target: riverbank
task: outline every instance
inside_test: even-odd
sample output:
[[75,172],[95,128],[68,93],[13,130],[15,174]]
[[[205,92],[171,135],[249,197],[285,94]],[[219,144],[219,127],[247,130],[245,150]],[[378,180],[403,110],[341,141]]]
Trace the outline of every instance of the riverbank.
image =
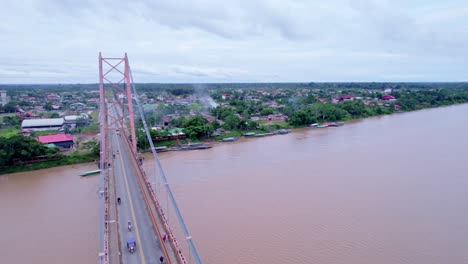
[[[267,130],[251,130],[242,132],[240,131],[232,131],[222,136],[215,137],[215,140],[221,141],[226,138],[233,137],[242,137],[246,134],[255,133],[253,134],[270,133],[276,130],[285,130],[283,129],[291,130],[307,128],[322,128],[327,127],[330,125],[320,126],[326,124],[333,124],[329,127],[338,127],[344,124],[361,120],[374,117],[386,116],[396,114],[401,114],[431,109],[442,108],[460,105],[467,104],[466,101],[462,103],[455,103],[448,105],[441,105],[431,106],[423,108],[410,110],[401,110],[385,113],[369,116],[359,117],[355,117],[347,116],[341,119],[336,120],[332,121],[326,121],[315,123],[293,126],[283,122],[281,125],[278,125],[273,122],[269,125],[272,127],[276,125],[275,129]],[[267,123],[262,124],[266,125]]]
[[57,160],[53,160],[35,163],[16,166],[12,166],[4,168],[0,168],[0,175],[21,172],[31,171],[44,169],[69,165],[76,164],[84,163],[97,162],[97,160],[95,157],[88,154],[73,154],[68,156],[64,156]]
[[[59,160],[54,160],[18,166],[13,166],[4,168],[0,168],[0,175],[5,174],[37,170],[68,165],[74,164],[94,162],[99,160],[89,154],[73,154],[68,156],[64,156]],[[210,144],[216,141],[216,144],[223,144],[231,142],[231,140],[227,141],[223,141],[223,139],[232,137],[241,138],[254,138],[268,136],[282,135],[288,133],[273,133],[262,130],[255,130],[253,131],[247,131],[243,132],[239,131],[232,131],[222,136],[215,137],[215,139],[203,140],[199,143]],[[407,111],[402,111],[366,117],[356,118],[347,118],[340,120],[346,123],[367,119],[373,117],[389,116],[395,114],[401,114],[431,109],[451,107],[466,104],[468,103],[456,103],[456,104],[436,106]],[[282,126],[278,130],[288,129],[290,133],[294,133],[295,130],[307,128],[314,129],[322,129],[315,126],[311,127],[310,125],[306,125],[293,127],[289,126]],[[169,146],[172,147],[177,142],[173,140]],[[164,142],[158,142],[157,146],[164,146]],[[194,148],[189,150],[209,149],[207,148]],[[168,151],[176,151],[175,148],[168,148]],[[140,152],[144,153],[149,152],[150,150]],[[253,136],[257,134],[261,136]]]

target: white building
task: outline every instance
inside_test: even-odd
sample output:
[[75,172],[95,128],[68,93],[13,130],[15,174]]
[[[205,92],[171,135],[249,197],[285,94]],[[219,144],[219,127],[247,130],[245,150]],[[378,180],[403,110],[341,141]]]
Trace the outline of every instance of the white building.
[[7,91],[5,90],[0,90],[0,105],[6,105],[9,101],[7,94]]
[[33,131],[53,130],[57,130],[61,129],[64,124],[64,118],[49,118],[47,119],[26,119],[22,121],[22,126],[21,124],[22,129],[25,129]]

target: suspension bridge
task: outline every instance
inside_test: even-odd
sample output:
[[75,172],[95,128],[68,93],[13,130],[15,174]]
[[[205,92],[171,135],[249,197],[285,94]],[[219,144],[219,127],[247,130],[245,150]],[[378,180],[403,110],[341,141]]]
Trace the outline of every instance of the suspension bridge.
[[[162,263],[187,264],[192,263],[199,264],[203,263],[183,218],[152,141],[134,83],[127,54],[121,58],[103,58],[100,52],[99,57],[100,121],[100,178],[98,194],[99,198],[100,221],[99,264],[142,263]],[[156,167],[146,172],[143,167],[143,161],[138,152],[135,125],[135,119],[142,121],[143,129],[150,144]],[[129,249],[134,245],[135,251]],[[128,222],[132,224],[128,229]]]

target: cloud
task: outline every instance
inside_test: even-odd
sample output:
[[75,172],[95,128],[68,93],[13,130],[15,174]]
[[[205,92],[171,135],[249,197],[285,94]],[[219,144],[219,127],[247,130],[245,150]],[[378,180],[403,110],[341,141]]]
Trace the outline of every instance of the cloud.
[[0,53],[1,68],[0,83],[17,82],[97,82],[97,53],[102,50],[104,56],[121,56],[127,51],[136,82],[285,81],[304,81],[367,80],[398,81],[400,76],[413,76],[419,80],[462,80],[467,78],[464,69],[468,55],[464,50],[468,43],[468,4],[456,0],[448,1],[358,0],[327,0],[308,1],[250,0],[228,1],[189,0],[157,1],[151,0],[119,1],[111,0],[93,1],[31,0],[23,1],[5,0],[0,11]]

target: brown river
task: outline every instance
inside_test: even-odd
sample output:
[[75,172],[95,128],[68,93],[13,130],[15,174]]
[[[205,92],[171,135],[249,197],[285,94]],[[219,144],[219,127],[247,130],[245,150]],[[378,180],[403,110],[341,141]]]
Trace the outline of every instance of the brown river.
[[[237,142],[218,144],[208,150],[162,153],[161,159],[183,214],[205,263],[262,263],[285,264],[299,263],[342,264],[464,264],[468,263],[468,116],[468,104],[354,121],[339,128],[309,129],[295,130],[292,134],[261,138],[242,139]],[[99,177],[79,178],[78,173],[96,169],[95,165],[86,164],[0,176],[0,263],[97,263],[98,206],[96,192]],[[149,168],[152,163],[147,155],[144,167]]]

